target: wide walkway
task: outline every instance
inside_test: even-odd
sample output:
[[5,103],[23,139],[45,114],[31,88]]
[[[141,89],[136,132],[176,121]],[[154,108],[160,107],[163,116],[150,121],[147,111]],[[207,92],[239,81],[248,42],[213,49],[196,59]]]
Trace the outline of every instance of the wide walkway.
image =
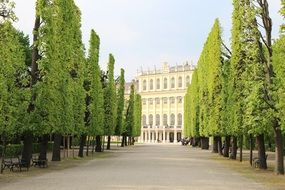
[[263,186],[243,177],[239,174],[213,160],[210,159],[211,155],[208,151],[202,151],[198,149],[193,149],[189,147],[184,147],[180,145],[138,145],[122,149],[114,147],[113,153],[107,154],[106,158],[102,158],[93,160],[76,167],[42,174],[38,176],[25,178],[13,183],[7,184],[0,184],[0,189],[7,190],[91,190],[114,189],[140,189],[144,190],[153,189],[177,190],[181,189],[200,190],[264,190]]

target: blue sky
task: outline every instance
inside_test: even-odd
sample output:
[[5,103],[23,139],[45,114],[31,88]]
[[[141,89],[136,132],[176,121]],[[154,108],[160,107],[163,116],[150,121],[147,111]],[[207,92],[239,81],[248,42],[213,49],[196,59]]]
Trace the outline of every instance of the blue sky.
[[[230,38],[232,4],[232,0],[75,0],[82,13],[82,29],[84,42],[87,48],[90,30],[94,28],[100,36],[101,40],[100,64],[102,69],[106,69],[106,64],[108,60],[108,54],[113,53],[116,59],[116,73],[119,73],[120,68],[126,69],[126,79],[129,81],[134,78],[141,67],[145,70],[154,68],[155,64],[157,68],[161,67],[163,62],[167,62],[171,65],[180,64],[186,61],[191,61],[195,64],[203,47],[203,45],[214,22],[215,18],[219,18],[223,29],[223,38],[228,45]],[[26,33],[31,34],[34,20],[34,8],[35,0],[15,0],[16,4],[16,13],[19,19],[15,25]],[[282,19],[278,13],[280,6],[280,0],[269,0],[274,26],[273,32],[275,37],[277,37]]]

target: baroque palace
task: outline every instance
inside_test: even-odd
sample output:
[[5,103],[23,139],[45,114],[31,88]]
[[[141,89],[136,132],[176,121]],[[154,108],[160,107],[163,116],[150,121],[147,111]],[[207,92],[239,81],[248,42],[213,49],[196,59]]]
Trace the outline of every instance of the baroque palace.
[[161,70],[155,69],[151,71],[143,71],[139,72],[136,78],[136,89],[142,98],[142,128],[141,135],[138,140],[139,142],[152,143],[176,143],[180,141],[183,136],[184,116],[184,98],[187,88],[191,81],[192,74],[194,70],[194,65],[189,65],[187,61],[185,64],[171,67],[165,62]]

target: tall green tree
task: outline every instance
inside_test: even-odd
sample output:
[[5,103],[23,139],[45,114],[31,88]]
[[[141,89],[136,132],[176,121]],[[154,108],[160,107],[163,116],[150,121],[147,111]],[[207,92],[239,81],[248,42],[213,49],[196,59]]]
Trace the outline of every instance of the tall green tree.
[[126,131],[125,136],[128,137],[129,145],[131,142],[131,140],[133,136],[134,133],[135,135],[135,127],[134,129],[135,123],[134,115],[135,103],[135,99],[134,84],[132,84],[131,87],[130,94],[128,102],[128,104],[126,112],[126,116],[125,127]]
[[124,94],[125,96],[125,84],[124,73],[124,69],[121,69],[121,72],[119,80],[119,86],[117,96],[118,103],[117,106],[117,119],[115,131],[115,135],[120,136],[122,135],[123,127],[123,119],[124,117],[123,112],[124,114],[125,99]]
[[111,149],[110,148],[111,135],[114,135],[114,131],[116,126],[117,114],[117,103],[116,90],[114,76],[114,68],[115,60],[112,54],[110,54],[109,57],[107,80],[106,88],[104,90],[104,106],[105,110],[104,121],[104,126],[105,126],[104,130],[105,135],[109,137],[108,138],[107,149]]
[[[135,94],[134,103],[134,124],[133,128],[134,128],[132,136],[135,137],[139,137],[141,134],[141,119],[142,111],[141,96],[139,94]],[[134,144],[134,141],[133,142]]]
[[[103,91],[101,82],[99,60],[100,38],[93,29],[91,32],[89,43],[90,43],[89,48],[89,54],[88,59],[86,63],[86,68],[85,89],[87,94],[86,97],[86,104],[87,108],[86,109],[85,124],[87,128],[87,135],[94,136],[100,136],[96,140],[100,139],[96,143],[99,147],[101,143],[100,138],[104,133],[104,127],[103,123],[104,119],[103,96]],[[82,157],[83,155],[83,147],[82,149]]]
[[[24,46],[21,44],[18,32],[12,25],[11,20],[6,20],[0,23],[0,87],[0,134],[4,144],[4,151],[7,138],[10,138],[17,133],[19,133],[27,123],[26,118],[26,110],[28,103],[30,95],[29,91],[25,87],[27,84],[27,68],[25,64]],[[2,173],[2,167],[1,170]]]

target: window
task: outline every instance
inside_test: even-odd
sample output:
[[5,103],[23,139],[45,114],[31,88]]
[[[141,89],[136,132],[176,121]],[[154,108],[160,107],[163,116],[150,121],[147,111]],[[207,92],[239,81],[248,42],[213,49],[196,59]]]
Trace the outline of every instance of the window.
[[149,86],[150,90],[153,90],[153,79],[151,79],[150,82]]
[[175,103],[175,98],[174,97],[170,97],[170,103],[173,104]]
[[147,87],[147,83],[145,79],[143,82],[143,91],[146,91]]
[[167,78],[164,78],[164,89],[167,89],[168,87],[167,82]]
[[167,126],[167,114],[164,114],[163,117],[163,125],[166,126]]
[[177,117],[178,126],[182,126],[182,114],[180,112]]
[[173,114],[171,114],[170,119],[170,125],[173,126],[175,125],[175,115]]
[[180,105],[182,102],[182,97],[180,96],[176,98],[178,99],[177,100]]
[[153,115],[151,113],[149,116],[149,125],[152,126],[153,124]]
[[144,126],[148,125],[146,123],[146,115],[143,115],[142,119],[143,121],[142,120],[143,126]]
[[153,105],[153,99],[151,97],[149,100],[149,105]]
[[156,114],[156,126],[159,126],[160,124],[160,115],[158,114]]
[[146,99],[142,99],[142,104],[145,105],[146,105]]
[[155,101],[158,106],[160,103],[160,98],[155,98]]
[[186,86],[187,88],[190,83],[190,77],[188,75],[186,78]]
[[179,77],[178,80],[178,87],[181,88],[182,86],[182,77]]
[[163,104],[167,104],[167,102],[168,102],[166,97],[164,98],[163,99]]
[[173,76],[171,79],[171,88],[175,88],[175,78]]
[[160,88],[160,79],[157,79],[156,82],[156,89],[159,90]]

